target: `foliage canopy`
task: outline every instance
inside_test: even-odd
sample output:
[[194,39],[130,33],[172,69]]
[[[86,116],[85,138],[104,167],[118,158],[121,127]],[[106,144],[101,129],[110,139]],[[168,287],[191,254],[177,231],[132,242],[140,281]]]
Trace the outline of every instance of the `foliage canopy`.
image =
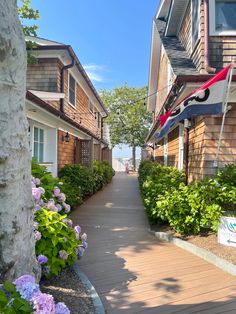
[[118,144],[127,144],[133,147],[143,146],[146,138],[148,134],[151,121],[151,114],[147,110],[144,102],[147,95],[147,87],[138,88],[130,87],[125,84],[110,91],[104,90],[101,91],[100,94],[103,101],[107,107],[109,112],[109,116],[106,120],[110,128],[110,136],[112,145],[114,146]]

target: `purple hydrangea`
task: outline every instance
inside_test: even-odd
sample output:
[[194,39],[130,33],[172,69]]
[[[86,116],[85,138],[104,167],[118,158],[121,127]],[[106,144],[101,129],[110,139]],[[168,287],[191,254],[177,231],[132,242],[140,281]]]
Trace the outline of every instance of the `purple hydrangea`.
[[60,250],[59,253],[59,257],[64,260],[66,260],[68,257],[68,253],[64,250]]
[[85,250],[86,249],[88,248],[88,245],[86,241],[82,241],[82,248],[83,246]]
[[60,204],[56,204],[55,207],[57,208],[57,212],[60,212],[62,210],[62,206]]
[[65,202],[66,198],[65,194],[64,193],[60,193],[58,197],[59,201],[64,202]]
[[78,234],[82,233],[81,232],[81,227],[78,225],[77,224],[74,228],[75,232]]
[[32,190],[32,194],[36,202],[40,200],[42,192],[40,189],[41,188],[33,187]]
[[85,233],[83,233],[81,237],[82,241],[87,241],[87,234]]
[[80,248],[79,246],[76,250],[76,254],[80,257],[82,257],[85,251],[85,249],[84,248],[80,246]]
[[56,310],[55,314],[70,314],[70,310],[68,308],[63,302],[60,302],[56,304]]
[[32,189],[33,188],[36,188],[36,185],[34,181],[32,179],[31,184]]
[[37,258],[38,263],[41,264],[46,264],[48,260],[48,258],[44,255],[39,255]]
[[40,292],[39,287],[39,285],[31,282],[27,282],[21,285],[18,285],[16,286],[16,290],[20,293],[21,297],[28,301],[30,301],[34,294]]
[[35,241],[39,241],[41,238],[41,233],[38,231],[34,231],[34,239]]
[[23,275],[19,277],[14,281],[14,283],[16,287],[17,288],[18,288],[27,283],[31,283],[35,284],[36,283],[35,278],[34,276],[30,275]]
[[53,193],[55,197],[59,197],[61,193],[60,194],[60,189],[58,187],[54,187],[54,189]]
[[31,301],[33,305],[34,313],[37,314],[55,314],[55,305],[53,297],[51,295],[39,292],[39,293],[33,295]]
[[63,208],[64,206],[65,213],[69,213],[71,209],[70,205],[65,203],[63,203]]
[[44,194],[45,193],[45,189],[43,187],[39,187],[39,189],[41,192],[41,194]]

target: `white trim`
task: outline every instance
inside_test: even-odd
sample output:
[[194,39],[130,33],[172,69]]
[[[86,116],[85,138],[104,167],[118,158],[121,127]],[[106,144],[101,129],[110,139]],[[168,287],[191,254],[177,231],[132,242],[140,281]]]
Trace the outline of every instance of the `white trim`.
[[158,32],[156,26],[155,21],[153,21],[152,34],[152,39],[150,55],[149,75],[148,90],[148,95],[154,95],[150,97],[149,97],[147,101],[147,110],[150,112],[155,111],[156,105],[156,98],[157,84],[158,80],[160,63],[161,49],[161,40]]
[[30,92],[39,98],[44,99],[42,100],[55,101],[60,101],[58,100],[63,99],[65,98],[65,94],[64,93],[50,92],[41,91],[35,90],[29,90],[29,92]]
[[[94,108],[96,108],[90,98],[88,104],[88,109],[91,114],[94,114]],[[93,109],[91,110],[90,106],[91,108],[91,104]]]
[[[46,135],[46,131],[44,126],[38,124],[37,122],[33,122],[32,125],[32,157],[35,157],[39,163],[41,162],[45,162],[45,151]],[[39,132],[38,136],[39,140],[38,145],[38,157],[34,156],[35,140],[34,136],[35,134],[35,128],[37,128]],[[43,160],[41,161],[39,161],[39,155],[40,143],[40,130],[44,131],[43,132]]]
[[215,10],[216,10],[215,6],[216,0],[209,0],[209,32],[210,36],[236,36],[236,30],[230,30],[220,31],[216,31],[215,26]]
[[198,37],[193,47],[193,25],[194,23],[196,26],[196,21],[193,21],[193,1],[197,1],[195,0],[191,0],[191,53],[193,53],[198,42],[201,37],[201,1],[197,0],[198,2],[198,16],[199,20],[197,21],[198,25]]
[[168,164],[168,133],[164,138],[164,165],[167,166]]
[[183,124],[179,124],[179,148],[178,165],[178,169],[181,170],[183,169],[183,165],[184,149],[184,128]]
[[[77,91],[77,81],[73,74],[72,74],[70,70],[68,70],[68,104],[74,108],[75,109],[76,109],[76,105],[77,101],[76,102],[77,98],[76,100],[77,96],[76,98],[77,93],[76,95]],[[70,92],[69,94],[70,88],[70,75],[72,76],[75,81],[75,104],[73,105],[70,101]]]

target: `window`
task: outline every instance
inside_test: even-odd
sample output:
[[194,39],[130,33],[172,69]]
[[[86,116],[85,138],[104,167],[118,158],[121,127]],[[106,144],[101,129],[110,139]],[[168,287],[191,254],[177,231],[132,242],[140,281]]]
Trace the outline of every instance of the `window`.
[[69,76],[69,103],[74,106],[76,105],[76,82],[74,78],[70,73]]
[[216,31],[232,30],[236,30],[236,1],[216,1],[215,14],[215,23]]
[[97,128],[100,128],[101,126],[101,117],[99,112],[97,112]]
[[37,127],[34,127],[34,145],[33,149],[34,153],[33,156],[36,158],[37,162],[43,162],[44,160],[44,130]]
[[193,0],[191,1],[192,13],[192,27],[191,25],[192,33],[192,50],[194,49],[197,42],[200,36],[200,0]]
[[235,35],[236,33],[236,0],[228,0],[224,1],[220,0],[212,0],[208,3],[210,4],[209,8],[210,16],[210,34],[213,35]]

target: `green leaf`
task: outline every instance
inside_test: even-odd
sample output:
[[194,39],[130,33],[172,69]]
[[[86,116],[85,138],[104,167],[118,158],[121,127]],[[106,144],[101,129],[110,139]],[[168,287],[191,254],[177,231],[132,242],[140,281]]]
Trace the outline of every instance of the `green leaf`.
[[3,286],[7,291],[11,292],[11,293],[16,291],[16,288],[15,287],[11,282],[7,281],[5,282],[4,282]]

